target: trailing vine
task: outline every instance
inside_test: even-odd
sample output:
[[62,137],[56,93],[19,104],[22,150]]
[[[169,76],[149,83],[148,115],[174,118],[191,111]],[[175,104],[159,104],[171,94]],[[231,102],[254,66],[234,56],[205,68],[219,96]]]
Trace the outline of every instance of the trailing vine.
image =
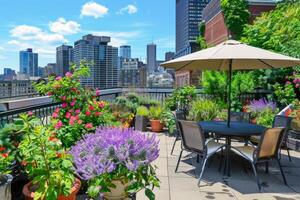
[[221,0],[221,7],[223,11],[225,20],[227,27],[230,31],[233,39],[239,39],[242,35],[243,30],[244,26],[248,23],[248,18],[249,20],[250,13],[248,10],[248,5],[246,1],[247,0]]

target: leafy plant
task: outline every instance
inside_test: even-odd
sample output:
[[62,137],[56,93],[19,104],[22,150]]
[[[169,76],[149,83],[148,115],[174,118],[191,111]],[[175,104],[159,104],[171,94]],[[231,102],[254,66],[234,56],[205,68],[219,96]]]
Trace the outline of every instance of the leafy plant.
[[136,115],[141,116],[148,117],[149,116],[149,112],[148,108],[144,106],[141,106],[137,108],[137,112]]
[[20,116],[24,123],[23,132],[25,133],[24,138],[18,147],[23,158],[23,164],[32,182],[33,186],[37,186],[34,197],[35,200],[40,199],[56,199],[60,195],[69,195],[74,182],[75,178],[71,170],[73,166],[71,158],[65,151],[61,144],[61,143],[54,133],[45,126],[35,124],[34,121],[36,118],[26,115],[22,115]]
[[176,123],[174,115],[170,110],[166,109],[164,109],[162,113],[162,117],[164,124],[168,129],[170,134],[174,133],[174,131],[176,128]]
[[150,119],[157,120],[161,120],[161,121],[163,120],[162,115],[163,111],[162,107],[158,106],[151,106],[149,109],[149,115]]
[[275,102],[270,101],[266,100],[268,99],[262,98],[258,100],[254,100],[250,101],[250,103],[248,107],[248,111],[251,113],[252,117],[256,117],[260,114],[259,113],[266,109],[271,110],[273,112],[275,112],[277,107]]
[[214,101],[206,99],[199,99],[201,100],[197,100],[192,103],[188,118],[194,121],[208,121],[212,120],[217,117],[218,114],[220,110],[218,107],[218,106]]
[[257,118],[256,119],[257,124],[264,126],[269,128],[272,127],[273,121],[276,114],[272,109],[266,108],[267,109],[263,109],[260,113],[259,111]]
[[283,86],[278,83],[277,83],[273,86],[274,90],[275,99],[281,104],[279,105],[286,106],[290,104],[295,100],[296,94],[295,94],[293,85],[289,82],[288,82]]
[[91,198],[98,198],[100,193],[110,192],[110,188],[116,187],[113,183],[113,181],[119,180],[130,185],[126,188],[126,192],[133,193],[145,188],[145,195],[150,199],[155,199],[154,193],[152,191],[155,187],[159,187],[159,181],[155,173],[155,169],[151,164],[159,155],[158,141],[156,138],[155,134],[149,135],[130,129],[113,128],[107,127],[104,127],[97,129],[95,134],[90,134],[85,136],[84,139],[76,143],[76,145],[72,147],[70,153],[73,157],[76,172],[82,179],[88,181],[88,193]]

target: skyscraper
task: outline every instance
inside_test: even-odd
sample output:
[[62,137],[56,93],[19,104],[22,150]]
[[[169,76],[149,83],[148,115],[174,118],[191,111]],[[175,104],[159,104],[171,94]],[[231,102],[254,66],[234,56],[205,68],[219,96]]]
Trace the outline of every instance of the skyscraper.
[[165,55],[165,61],[168,61],[174,59],[175,55],[175,53],[173,52],[166,52]]
[[107,45],[110,41],[110,37],[104,36],[96,36],[90,34],[83,36],[81,40],[76,41],[74,45],[74,62],[78,67],[81,61],[83,60],[87,61],[90,68],[91,76],[87,78],[82,78],[81,81],[84,86],[95,88],[101,88],[101,89],[117,87],[118,81],[118,74],[117,70],[118,66],[118,48]]
[[66,45],[62,45],[56,48],[56,63],[55,74],[60,76],[64,76],[67,71],[68,73],[70,65],[73,61],[73,47],[71,46]]
[[131,59],[131,46],[127,45],[123,45],[121,46],[120,47],[120,57],[126,59]]
[[152,43],[147,45],[147,69],[148,73],[153,73],[156,69],[157,65],[156,67],[156,44]]
[[205,7],[209,2],[211,0],[176,0],[176,58],[193,52],[197,50],[196,38],[199,36],[199,24],[202,20],[202,12]]
[[38,76],[38,54],[33,52],[31,48],[29,48],[25,50],[19,52],[20,74],[25,74],[31,76]]

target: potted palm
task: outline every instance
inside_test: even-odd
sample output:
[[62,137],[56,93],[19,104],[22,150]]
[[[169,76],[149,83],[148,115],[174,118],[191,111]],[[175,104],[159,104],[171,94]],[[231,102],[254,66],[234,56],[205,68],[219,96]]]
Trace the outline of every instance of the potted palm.
[[154,134],[150,135],[128,128],[101,127],[97,129],[95,133],[85,135],[83,139],[79,141],[71,148],[70,153],[73,157],[74,161],[74,167],[77,174],[79,176],[88,183],[88,188],[87,193],[91,198],[96,199],[103,195],[105,199],[127,199],[130,193],[136,193],[144,188],[146,196],[150,199],[154,199],[153,188],[159,186],[159,181],[155,173],[155,169],[151,164],[159,155],[158,141]]
[[144,106],[141,106],[137,108],[137,110],[135,120],[135,130],[143,131],[147,131],[147,126],[149,119],[148,121],[149,112],[148,108]]
[[163,111],[161,107],[159,106],[153,106],[149,108],[149,114],[151,126],[151,130],[154,132],[161,132],[163,129],[164,125],[162,119],[162,115]]
[[23,194],[26,200],[48,199],[69,200],[75,200],[81,184],[78,178],[76,179],[71,169],[73,165],[72,163],[71,156],[65,152],[61,142],[49,128],[38,124],[38,121],[34,116],[22,115],[20,116],[24,123],[24,127],[22,131],[25,135],[19,146],[20,154],[23,160],[22,163],[31,181],[23,187]]

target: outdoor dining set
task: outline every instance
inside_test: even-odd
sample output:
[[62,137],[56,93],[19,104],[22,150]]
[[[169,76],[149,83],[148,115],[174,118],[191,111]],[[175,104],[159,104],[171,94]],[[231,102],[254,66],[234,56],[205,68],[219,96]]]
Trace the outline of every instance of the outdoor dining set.
[[[230,176],[230,164],[232,161],[230,157],[231,153],[232,152],[245,159],[250,163],[256,179],[259,190],[261,192],[261,184],[257,172],[257,163],[265,163],[266,173],[268,173],[269,162],[273,161],[277,163],[279,167],[285,186],[287,183],[280,161],[281,148],[285,147],[285,141],[290,124],[292,118],[281,115],[277,115],[274,120],[272,128],[266,128],[266,127],[250,123],[250,117],[249,113],[237,112],[232,112],[230,126],[228,127],[226,121],[205,121],[199,122],[187,121],[183,111],[178,110],[175,114],[177,129],[176,136],[171,153],[172,155],[177,141],[181,141],[181,149],[175,171],[177,173],[181,160],[183,151],[185,151],[196,154],[197,158],[201,158],[202,164],[198,183],[199,187],[200,185],[207,161],[210,158],[218,152],[225,156],[224,174],[228,177]],[[237,145],[231,146],[232,141]],[[289,150],[287,149],[289,157],[290,158]]]

